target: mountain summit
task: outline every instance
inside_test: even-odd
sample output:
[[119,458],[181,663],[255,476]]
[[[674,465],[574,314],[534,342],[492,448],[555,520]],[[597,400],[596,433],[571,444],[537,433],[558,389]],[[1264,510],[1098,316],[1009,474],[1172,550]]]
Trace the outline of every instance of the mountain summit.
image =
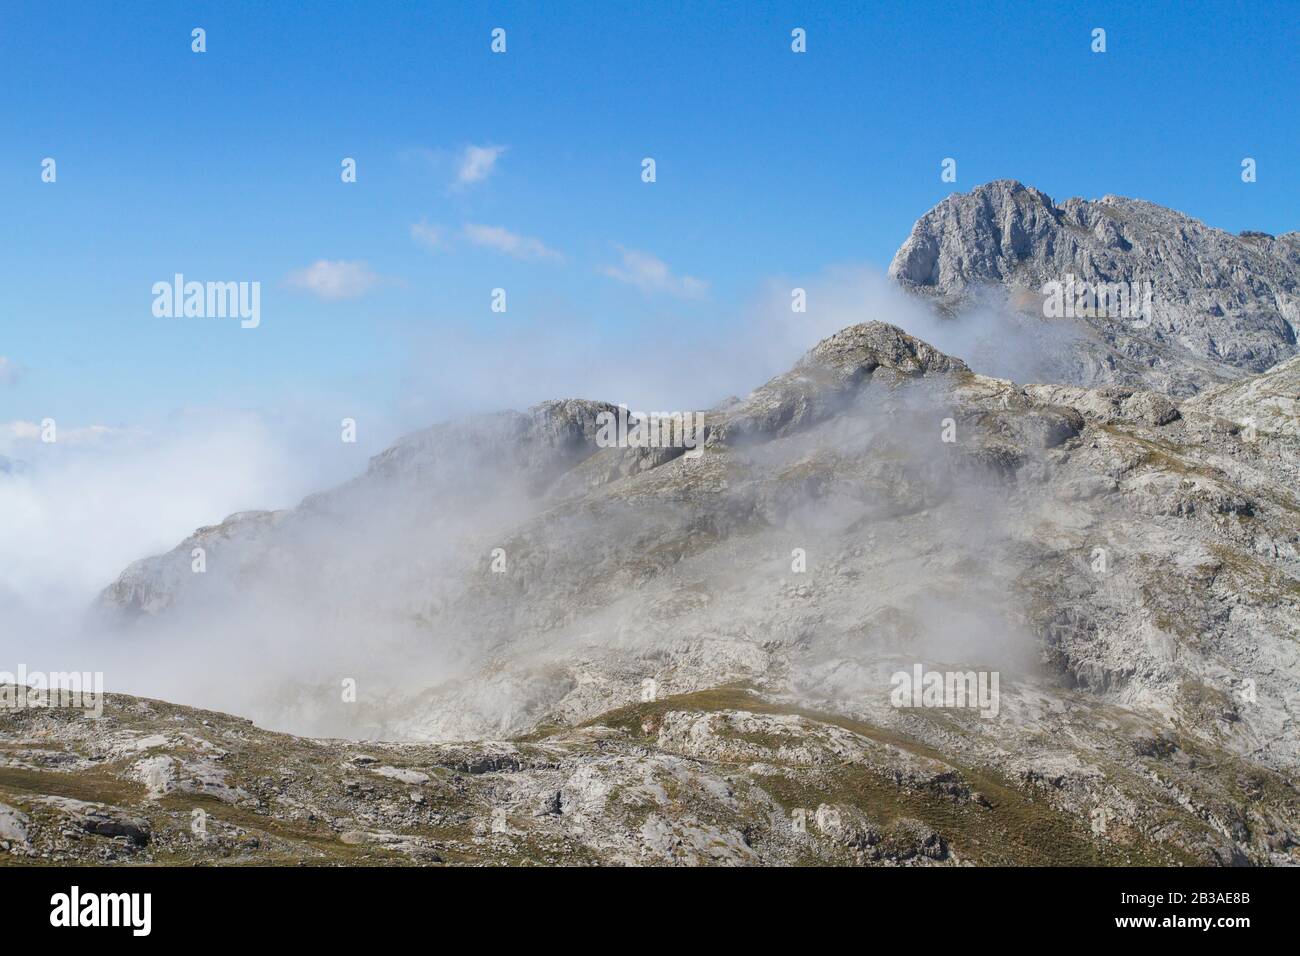
[[998,180],[947,198],[918,220],[890,266],[890,275],[907,290],[948,302],[994,288],[1017,306],[1041,314],[1044,285],[1069,282],[1147,284],[1154,290],[1154,307],[1148,323],[1099,313],[1071,319],[1088,332],[1087,356],[1078,367],[1083,384],[1119,383],[1157,388],[1181,396],[1250,372],[1262,372],[1297,353],[1296,329],[1300,326],[1300,231],[1276,237],[1254,231],[1235,235],[1207,226],[1190,216],[1149,202],[1110,195],[1098,200],[1068,199],[1058,205],[1042,191],[1012,180]]

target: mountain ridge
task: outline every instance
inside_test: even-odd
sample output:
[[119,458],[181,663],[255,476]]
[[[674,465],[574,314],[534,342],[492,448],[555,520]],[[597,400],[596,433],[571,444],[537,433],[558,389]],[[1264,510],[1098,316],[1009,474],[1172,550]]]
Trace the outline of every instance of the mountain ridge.
[[[789,369],[745,395],[706,410],[703,455],[691,459],[682,448],[600,447],[595,434],[607,403],[571,399],[424,429],[373,458],[365,474],[282,513],[245,513],[130,567],[99,599],[133,638],[204,640],[215,619],[225,655],[237,662],[242,641],[259,664],[268,646],[295,661],[292,682],[248,686],[247,708],[262,720],[332,735],[431,744],[571,735],[627,709],[743,685],[747,697],[706,717],[676,715],[619,725],[646,749],[614,770],[585,755],[570,767],[577,780],[612,774],[624,782],[677,759],[736,760],[728,728],[791,739],[745,758],[761,763],[824,732],[800,723],[755,721],[756,708],[795,707],[904,736],[949,765],[974,768],[1076,820],[1099,846],[1152,844],[1203,862],[1293,862],[1300,847],[1299,744],[1293,732],[1300,672],[1300,463],[1294,426],[1300,367],[1294,358],[1180,395],[1129,382],[1021,384],[987,376],[887,322],[864,322],[824,338]],[[915,667],[1001,674],[1001,712],[989,720],[959,708],[932,714],[891,704],[889,675]],[[780,785],[762,775],[745,783],[789,813]],[[208,659],[219,698],[239,710],[219,660]],[[803,781],[827,804],[831,779],[818,770]],[[338,702],[340,677],[362,689],[354,702]],[[971,849],[932,823],[956,859]],[[207,572],[190,572],[192,547],[206,548]],[[681,837],[700,822],[656,822]]]

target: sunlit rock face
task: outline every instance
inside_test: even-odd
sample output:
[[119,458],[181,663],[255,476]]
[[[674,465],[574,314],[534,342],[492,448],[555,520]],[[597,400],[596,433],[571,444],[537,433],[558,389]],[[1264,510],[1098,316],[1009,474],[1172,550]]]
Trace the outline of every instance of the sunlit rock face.
[[1150,315],[1112,315],[1107,302],[1070,310],[1072,314],[1053,318],[1088,329],[1090,343],[1073,368],[1075,384],[1119,383],[1154,388],[1176,395],[1189,395],[1209,385],[1267,369],[1297,353],[1296,330],[1300,325],[1300,232],[1275,237],[1255,231],[1235,235],[1209,227],[1188,215],[1144,201],[1109,195],[1095,201],[1073,198],[1057,204],[1041,191],[1011,180],[999,180],[947,198],[919,219],[890,266],[890,275],[906,289],[949,302],[993,289],[1017,307],[1042,315],[1045,286],[1072,281],[1077,293],[1084,283],[1151,289]]

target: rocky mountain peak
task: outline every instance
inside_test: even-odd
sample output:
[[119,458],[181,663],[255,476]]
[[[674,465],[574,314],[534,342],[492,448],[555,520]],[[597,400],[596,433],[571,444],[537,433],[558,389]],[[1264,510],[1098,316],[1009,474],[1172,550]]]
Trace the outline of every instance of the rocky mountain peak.
[[964,362],[943,353],[927,343],[908,334],[896,326],[878,321],[870,321],[845,328],[823,340],[806,354],[795,370],[817,367],[851,372],[857,370],[869,372],[881,367],[906,375],[968,371]]
[[[1250,372],[1261,372],[1297,353],[1296,329],[1300,324],[1300,251],[1289,232],[1279,239],[1255,231],[1234,235],[1154,203],[1110,194],[1099,200],[1073,198],[1057,203],[1041,191],[1012,180],[998,180],[943,200],[918,220],[890,266],[889,275],[908,291],[950,302],[991,288],[1046,318],[1079,326],[1088,338],[1086,371],[1080,384],[1127,384],[1186,395]],[[1150,290],[1150,309],[1117,310],[1110,301],[1097,306],[1099,287],[1120,290],[1137,302]],[[1040,307],[1050,283],[1066,289],[1072,305],[1062,316]]]

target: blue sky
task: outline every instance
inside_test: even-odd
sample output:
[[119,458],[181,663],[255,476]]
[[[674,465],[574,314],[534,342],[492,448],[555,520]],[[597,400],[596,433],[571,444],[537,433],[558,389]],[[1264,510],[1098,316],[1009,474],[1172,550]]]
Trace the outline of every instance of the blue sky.
[[[1297,3],[1038,4],[492,3],[7,3],[0,22],[0,208],[7,240],[0,261],[0,423],[55,417],[63,427],[148,428],[198,410],[235,409],[317,423],[332,433],[343,415],[371,416],[384,439],[459,410],[545,398],[567,372],[542,376],[553,350],[575,365],[575,384],[652,380],[678,345],[726,370],[728,350],[767,284],[797,284],[839,263],[885,268],[915,219],[947,194],[996,178],[1015,177],[1059,199],[1115,193],[1151,199],[1231,231],[1299,229]],[[228,320],[154,318],[150,286],[179,272],[190,279],[262,282],[261,327],[249,331]],[[355,296],[330,299],[286,279],[320,261],[340,264]],[[475,179],[462,181],[468,147],[486,149]],[[1258,160],[1258,183],[1240,182],[1241,157]],[[357,159],[358,183],[340,183],[341,158]],[[791,28],[807,29],[807,54],[790,52]],[[939,181],[944,156],[958,160],[957,184]],[[490,53],[492,28],[507,29],[507,54]],[[492,288],[507,289],[508,313],[489,311]],[[1107,53],[1090,52],[1090,30],[1107,29]],[[57,159],[57,183],[40,182],[42,158]],[[191,52],[191,28],[207,30],[207,53]],[[657,183],[640,181],[644,156],[656,158]]]

